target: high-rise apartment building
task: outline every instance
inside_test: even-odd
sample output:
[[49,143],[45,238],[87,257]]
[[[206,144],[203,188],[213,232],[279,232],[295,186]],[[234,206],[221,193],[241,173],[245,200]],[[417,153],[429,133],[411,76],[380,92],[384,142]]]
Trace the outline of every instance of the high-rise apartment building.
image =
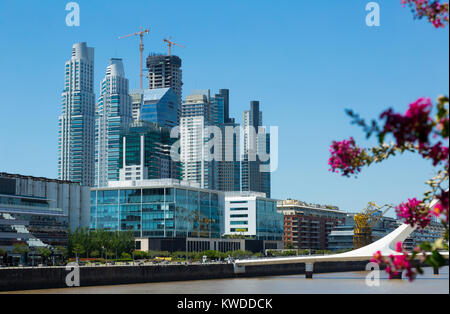
[[132,100],[128,93],[129,85],[129,81],[125,77],[124,69],[122,59],[114,59],[110,60],[110,64],[107,68],[105,77],[101,83],[101,95],[98,101],[96,110],[95,163],[95,186],[100,187],[107,186],[107,181],[115,181],[119,180],[120,139],[121,130],[129,124],[132,120]]
[[213,110],[209,90],[206,91],[195,91],[192,95],[188,96],[182,106],[180,126],[180,147],[181,151],[180,158],[183,165],[183,176],[186,181],[198,183],[201,188],[212,189],[216,189],[217,185],[217,176],[216,163],[211,157],[211,153],[208,147],[208,142],[210,138],[206,127],[214,125]]
[[93,186],[95,169],[94,157],[95,143],[94,145],[95,131],[95,97],[93,88],[94,72],[94,48],[88,47],[86,43],[78,43],[73,45],[71,59],[65,63],[65,83],[62,95],[62,112],[59,118],[59,158],[58,162],[59,168],[58,173],[59,179],[77,182],[87,186]]
[[182,71],[181,69],[182,63],[181,59],[177,56],[171,55],[164,55],[152,54],[147,59],[148,76],[149,84],[149,89],[172,88],[178,98],[177,105],[180,106],[182,102]]
[[257,101],[252,101],[250,105],[250,110],[244,111],[243,118],[243,146],[241,166],[242,184],[242,191],[264,192],[270,199],[271,193],[271,173],[268,171],[262,171],[262,167],[267,168],[270,166],[270,159],[262,158],[270,155],[270,135],[263,127],[263,116],[260,110],[260,103]]
[[223,191],[240,191],[240,169],[239,154],[240,134],[239,125],[229,117],[229,90],[222,89],[211,98],[210,90],[200,90],[194,91],[186,99],[182,106],[180,125],[181,149],[181,158],[183,165],[184,179],[191,182],[197,182],[201,187]]

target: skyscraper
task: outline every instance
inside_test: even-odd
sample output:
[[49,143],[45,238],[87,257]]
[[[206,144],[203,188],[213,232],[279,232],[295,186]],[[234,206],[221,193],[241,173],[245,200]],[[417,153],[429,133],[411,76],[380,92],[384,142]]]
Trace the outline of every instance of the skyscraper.
[[81,183],[83,185],[90,186],[94,186],[94,151],[95,147],[94,143],[95,131],[95,97],[93,89],[94,71],[94,48],[88,47],[86,43],[78,43],[73,45],[71,59],[65,63],[65,83],[62,95],[62,112],[59,118],[59,158],[58,162],[59,168],[58,172],[59,179],[72,181]]
[[244,111],[243,118],[243,129],[244,133],[243,146],[243,155],[241,163],[242,180],[242,191],[249,191],[266,193],[266,197],[271,198],[271,176],[270,172],[261,172],[261,165],[270,165],[270,160],[262,160],[261,157],[265,154],[270,154],[270,134],[267,133],[264,128],[261,128],[264,132],[260,132],[260,128],[263,125],[263,116],[260,110],[260,105],[258,101],[252,101],[250,105],[250,111]]
[[177,104],[181,107],[182,99],[182,71],[181,69],[182,63],[181,59],[177,56],[171,55],[160,55],[154,54],[147,57],[147,62],[149,85],[149,89],[172,88],[177,96],[178,100]]
[[130,93],[130,95],[132,99],[132,116],[133,120],[140,120],[141,108],[142,108],[143,100],[143,90],[132,90]]
[[132,103],[131,98],[128,94],[129,82],[125,77],[124,69],[122,59],[112,58],[107,68],[105,77],[101,83],[101,95],[99,98],[96,110],[95,163],[95,186],[100,187],[107,186],[108,181],[115,181],[119,180],[120,137],[121,130],[129,124],[132,120]]
[[182,111],[180,125],[180,135],[181,161],[183,165],[183,172],[184,180],[198,183],[201,188],[212,189],[216,189],[217,185],[217,174],[216,163],[211,159],[207,144],[210,138],[207,133],[207,127],[213,125],[214,119],[209,89],[205,91],[195,91],[191,95],[186,97],[186,101],[182,104]]
[[221,129],[222,135],[221,160],[217,162],[217,168],[218,172],[217,177],[218,184],[217,189],[221,191],[240,191],[240,166],[239,157],[240,131],[239,124],[235,124],[235,119],[229,117],[229,89],[220,89],[218,94],[213,97],[211,102],[213,103],[215,122]]

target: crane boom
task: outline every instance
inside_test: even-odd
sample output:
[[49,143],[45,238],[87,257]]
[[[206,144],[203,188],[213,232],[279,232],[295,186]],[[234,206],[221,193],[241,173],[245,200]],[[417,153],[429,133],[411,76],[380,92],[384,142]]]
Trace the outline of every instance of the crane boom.
[[140,27],[141,31],[136,33],[131,34],[119,37],[119,41],[121,39],[128,38],[134,36],[140,36],[140,48],[139,46],[140,54],[140,72],[139,70],[140,76],[140,88],[142,91],[143,87],[143,55],[144,47],[143,38],[145,34],[149,34],[151,30],[147,29],[144,30],[143,27]]
[[171,38],[170,36],[168,41],[168,39],[163,39],[163,43],[164,42],[168,44],[168,54],[170,57],[171,53],[171,49],[172,45],[178,46],[183,48],[187,48],[184,46],[176,43],[171,40]]
[[361,213],[355,215],[354,218],[355,224],[353,241],[354,245],[354,249],[360,248],[372,243],[372,229],[388,211],[394,206],[390,205],[385,205],[381,207],[374,203],[370,202],[367,207],[362,210]]

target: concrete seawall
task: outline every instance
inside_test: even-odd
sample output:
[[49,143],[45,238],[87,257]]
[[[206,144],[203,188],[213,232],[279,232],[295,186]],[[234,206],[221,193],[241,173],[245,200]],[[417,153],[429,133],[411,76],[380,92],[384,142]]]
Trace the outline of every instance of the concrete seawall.
[[[245,273],[235,275],[233,264],[208,264],[204,265],[171,265],[137,266],[91,267],[80,267],[80,281],[81,287],[111,285],[132,284],[162,282],[217,279],[222,279],[242,277],[255,277],[285,275],[305,274],[305,264],[270,265],[246,267]],[[0,269],[0,291],[34,290],[39,289],[66,288],[66,276],[71,272],[64,267],[57,267],[53,268],[15,269]],[[329,262],[325,263],[315,263],[314,268],[314,273],[322,273],[356,271],[364,271],[367,262]]]

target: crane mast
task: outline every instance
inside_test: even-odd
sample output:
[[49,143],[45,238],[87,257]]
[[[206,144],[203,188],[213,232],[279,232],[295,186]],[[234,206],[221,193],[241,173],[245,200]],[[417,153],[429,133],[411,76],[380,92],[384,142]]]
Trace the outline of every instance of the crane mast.
[[140,36],[140,44],[139,48],[140,54],[140,71],[139,69],[140,77],[140,88],[142,91],[143,87],[143,59],[144,45],[143,41],[144,37],[145,34],[149,34],[151,30],[147,29],[144,30],[143,27],[140,27],[141,31],[136,33],[131,34],[119,37],[119,39],[122,39],[134,36]]

